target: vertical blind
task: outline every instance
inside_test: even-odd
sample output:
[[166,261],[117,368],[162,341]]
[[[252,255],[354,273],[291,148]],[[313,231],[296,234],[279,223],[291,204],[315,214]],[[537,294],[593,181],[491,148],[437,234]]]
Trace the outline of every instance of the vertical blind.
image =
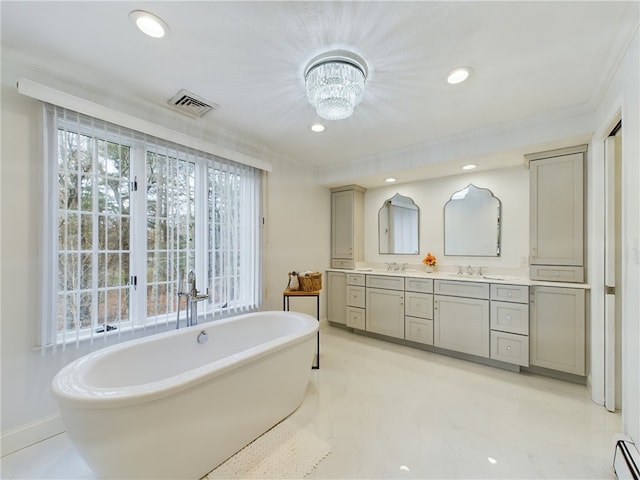
[[179,284],[193,269],[199,292],[209,292],[208,301],[199,303],[199,322],[255,310],[261,304],[261,170],[121,127],[46,103],[44,110],[45,176],[45,224],[41,344],[43,352],[87,339],[92,342],[161,326],[165,328],[178,320],[181,308],[184,322],[185,299],[178,296]]

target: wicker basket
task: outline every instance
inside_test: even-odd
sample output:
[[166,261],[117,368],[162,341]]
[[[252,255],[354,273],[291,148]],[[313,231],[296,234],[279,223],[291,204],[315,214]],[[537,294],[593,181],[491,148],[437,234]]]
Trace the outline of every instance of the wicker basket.
[[303,275],[301,274],[298,275],[300,290],[308,292],[313,291],[318,291],[322,289],[322,272],[312,272]]

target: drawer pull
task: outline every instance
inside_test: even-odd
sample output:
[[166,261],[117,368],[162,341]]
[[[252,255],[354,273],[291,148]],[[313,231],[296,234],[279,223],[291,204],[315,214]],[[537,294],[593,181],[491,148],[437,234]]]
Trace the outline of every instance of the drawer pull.
[[507,351],[511,351],[511,346],[507,346],[506,349]]
[[556,277],[560,276],[559,275],[559,271],[553,271],[553,275]]
[[506,319],[510,321],[512,318],[511,314],[508,314],[506,317]]
[[509,290],[507,293],[508,298],[509,296],[510,298],[512,294]]

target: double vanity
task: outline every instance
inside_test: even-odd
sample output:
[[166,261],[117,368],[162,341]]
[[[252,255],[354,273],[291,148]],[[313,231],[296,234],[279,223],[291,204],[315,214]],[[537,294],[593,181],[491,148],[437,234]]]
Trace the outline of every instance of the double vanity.
[[[517,221],[514,215],[502,217],[502,202],[491,190],[470,184],[452,194],[442,209],[442,220],[431,210],[428,227],[433,230],[442,225],[442,251],[434,252],[443,260],[444,268],[439,274],[416,270],[405,270],[404,266],[416,263],[427,252],[420,252],[420,232],[425,230],[420,209],[414,199],[398,193],[385,200],[377,215],[379,255],[405,255],[408,262],[399,270],[390,271],[366,260],[380,261],[373,252],[364,253],[364,220],[365,188],[351,185],[332,189],[331,267],[327,273],[329,322],[385,339],[516,370],[527,368],[584,382],[586,378],[587,286],[585,282],[584,195],[586,144],[525,155],[525,165],[529,171],[529,211],[522,209],[517,213],[529,220],[528,256],[522,255],[519,265],[497,259],[487,261],[494,271],[524,271],[523,264],[529,263],[527,277],[486,276],[481,268],[455,269],[454,264],[503,255],[502,233],[507,221],[511,230]],[[527,246],[520,244],[521,251],[526,252]],[[398,268],[397,262],[386,264]]]
[[559,286],[550,282],[536,282],[523,278],[500,279],[466,275],[408,272],[367,271],[330,269],[326,274],[329,299],[328,321],[334,324],[339,324],[359,333],[365,333],[399,343],[516,370],[526,366],[581,377],[585,376],[585,284],[565,284]]

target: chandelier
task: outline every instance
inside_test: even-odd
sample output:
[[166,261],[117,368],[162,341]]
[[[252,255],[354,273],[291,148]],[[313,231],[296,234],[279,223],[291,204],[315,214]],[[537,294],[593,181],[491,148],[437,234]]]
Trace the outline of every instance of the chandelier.
[[363,98],[364,86],[367,74],[367,66],[363,59],[353,53],[344,51],[331,51],[314,58],[305,69],[305,80],[307,97],[310,104],[315,108],[318,115],[326,120],[338,120],[347,118],[352,115],[355,106],[359,104]]

